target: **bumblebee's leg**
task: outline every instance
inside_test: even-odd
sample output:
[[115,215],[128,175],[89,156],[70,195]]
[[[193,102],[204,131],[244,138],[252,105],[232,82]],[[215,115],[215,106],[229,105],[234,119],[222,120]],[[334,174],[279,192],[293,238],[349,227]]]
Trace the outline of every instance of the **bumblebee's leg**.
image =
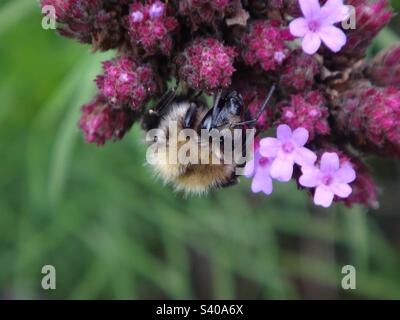
[[235,185],[238,184],[239,181],[238,178],[234,172],[231,177],[226,181],[220,184],[219,187],[222,188],[230,187]]
[[194,125],[194,121],[196,120],[196,116],[198,111],[198,108],[196,104],[192,102],[187,110],[183,120],[183,129],[190,128]]
[[253,125],[258,121],[262,114],[265,110],[276,88],[273,84],[268,94],[256,116],[254,119],[237,123],[232,124],[232,128],[239,127],[246,125]]
[[141,125],[142,130],[147,132],[148,131],[153,129],[158,128],[161,118],[155,111],[151,110],[148,111],[148,112],[144,114],[142,118]]
[[142,119],[141,126],[144,131],[146,131],[157,128],[161,119],[163,110],[169,105],[172,103],[176,96],[176,91],[174,90],[168,90],[161,98],[160,100],[155,107],[144,114]]
[[164,109],[172,103],[176,97],[176,90],[174,89],[170,89],[162,96],[160,100],[154,108],[153,111],[159,114],[160,115],[162,114]]
[[222,91],[223,90],[219,89],[218,90],[214,95],[213,107],[212,117],[213,123],[219,113],[221,108],[219,106],[222,95]]

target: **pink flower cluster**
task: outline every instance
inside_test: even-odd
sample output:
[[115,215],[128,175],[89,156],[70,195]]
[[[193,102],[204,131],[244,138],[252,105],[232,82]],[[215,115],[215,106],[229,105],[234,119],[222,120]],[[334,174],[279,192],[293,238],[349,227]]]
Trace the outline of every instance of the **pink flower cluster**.
[[303,53],[301,50],[294,50],[288,58],[282,69],[280,79],[280,85],[284,87],[288,90],[292,92],[304,91],[310,89],[314,83],[315,78],[320,72],[320,67],[317,61],[312,57]]
[[357,27],[349,31],[347,35],[348,38],[346,47],[344,48],[344,52],[350,56],[357,57],[363,56],[368,47],[374,38],[389,22],[393,15],[392,11],[388,9],[388,0],[378,0],[374,1],[366,0],[348,0],[347,3],[355,8],[355,12]]
[[[108,50],[117,47],[123,40],[123,29],[121,21],[121,8],[116,1],[100,0],[41,0],[42,7],[46,6],[50,6],[54,7],[56,14],[56,18],[58,25],[58,30],[60,34],[67,37],[77,39],[80,43],[92,44],[95,50]],[[119,4],[127,4],[129,0],[122,0]]]
[[[278,128],[278,138],[262,138],[256,143],[255,158],[247,167],[247,175],[254,175],[252,190],[272,193],[272,180],[286,181],[294,178],[301,187],[312,191],[315,203],[328,207],[332,201],[343,200],[347,206],[357,203],[377,207],[377,188],[363,154],[400,158],[400,47],[395,45],[367,61],[366,50],[379,32],[386,26],[393,15],[388,0],[251,0],[247,1],[235,0],[40,0],[42,6],[54,6],[60,34],[92,46],[94,51],[114,49],[115,58],[103,63],[104,72],[96,78],[98,91],[92,101],[83,107],[79,125],[89,143],[103,144],[109,140],[120,140],[136,120],[142,117],[150,100],[158,100],[173,83],[178,84],[180,92],[189,95],[213,95],[218,89],[237,90],[243,97],[245,108],[243,117],[255,118],[270,87],[274,84],[276,89],[268,107],[256,123],[257,137],[263,137],[268,130]],[[350,16],[347,5],[355,6],[356,13],[356,29],[343,30],[342,23]]]
[[235,51],[233,48],[225,46],[218,41],[212,38],[206,38],[202,39],[199,39],[188,46],[178,58],[177,64],[180,66],[179,71],[180,78],[186,81],[189,86],[194,89],[198,89],[210,91],[219,87],[228,87],[231,83],[231,77],[235,69],[233,66],[233,62],[236,55]]
[[372,150],[381,154],[400,156],[400,88],[393,87],[379,88],[363,83],[342,93],[335,101],[336,109],[336,124],[339,130],[352,138],[354,143],[367,150]]
[[272,193],[273,188],[272,183],[272,178],[282,182],[288,182],[293,176],[294,165],[300,166],[302,173],[299,179],[300,186],[314,189],[314,204],[329,208],[335,197],[342,199],[348,198],[352,194],[352,189],[349,184],[353,182],[356,178],[356,173],[350,162],[341,163],[337,153],[326,152],[322,155],[319,165],[315,164],[317,158],[316,154],[304,146],[307,142],[309,137],[308,132],[305,128],[300,127],[292,131],[289,126],[283,124],[278,126],[277,131],[277,138],[263,138],[259,143],[257,142],[255,148],[254,158],[246,164],[245,173],[246,177],[253,177],[252,186],[252,191],[257,193],[261,191],[268,195]]
[[282,28],[280,21],[270,20],[259,20],[261,21],[256,21],[250,25],[249,31],[250,32],[243,37],[242,44],[243,49],[242,54],[245,63],[256,68],[260,66],[264,71],[275,70],[282,64],[291,52],[285,42],[293,39],[287,29]]
[[400,45],[394,45],[388,49],[383,51],[374,58],[372,62],[368,68],[368,72],[371,79],[375,84],[382,86],[398,86],[400,83],[400,64],[398,63],[400,60]]
[[203,24],[212,26],[216,27],[217,22],[225,16],[225,12],[234,1],[226,0],[180,0],[178,4],[179,12],[182,16],[188,17],[192,26],[195,30],[199,29]]
[[81,128],[85,136],[85,140],[89,143],[95,143],[102,146],[107,140],[116,139],[122,139],[125,134],[131,127],[136,117],[135,113],[132,110],[125,108],[116,109],[109,105],[104,97],[100,95],[95,97],[91,102],[82,107],[82,112],[83,114],[79,122],[79,128]]
[[121,57],[108,61],[103,62],[104,75],[98,76],[96,80],[97,85],[100,91],[107,99],[109,103],[117,108],[120,108],[125,106],[134,109],[140,108],[146,100],[152,96],[156,92],[156,87],[153,70],[149,64],[141,64],[134,59],[127,56],[121,56]]
[[287,124],[294,129],[299,127],[303,127],[308,130],[311,140],[318,136],[324,136],[330,134],[331,130],[328,121],[329,111],[327,107],[327,103],[323,95],[318,91],[312,91],[305,94],[292,95],[290,102],[281,102],[277,108],[281,111],[281,116],[277,123],[282,123]]
[[158,50],[165,55],[170,55],[173,47],[173,38],[172,33],[178,26],[177,20],[167,12],[167,5],[160,1],[156,1],[145,5],[137,1],[130,6],[128,22],[128,31],[131,43],[134,47],[138,46],[143,49],[146,54],[155,54]]

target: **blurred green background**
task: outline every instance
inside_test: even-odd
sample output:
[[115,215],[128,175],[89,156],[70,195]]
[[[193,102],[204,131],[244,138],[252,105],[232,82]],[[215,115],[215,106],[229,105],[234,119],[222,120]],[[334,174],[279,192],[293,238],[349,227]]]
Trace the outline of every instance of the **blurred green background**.
[[[400,167],[398,161],[371,160],[381,187],[380,209],[368,211],[360,207],[349,209],[339,204],[328,210],[315,209],[305,192],[297,192],[294,184],[275,184],[275,191],[270,198],[249,192],[249,181],[243,181],[239,186],[215,192],[206,197],[186,199],[156,181],[144,163],[145,151],[137,125],[121,143],[109,144],[102,148],[85,144],[76,124],[80,106],[89,100],[95,89],[93,80],[100,68],[100,61],[107,59],[111,54],[91,54],[89,49],[41,28],[41,18],[37,2],[32,0],[0,0],[0,297],[4,299],[26,298],[43,299],[73,299],[204,298],[219,299],[242,298],[246,299],[317,298],[400,298],[400,218],[399,207]],[[357,271],[357,290],[341,290],[342,265],[353,264]],[[42,266],[55,265],[57,272],[57,290],[41,289]],[[395,20],[391,30],[385,30],[374,44],[371,53],[399,41],[394,30],[400,30]],[[400,1],[393,1],[394,6],[400,7]]]

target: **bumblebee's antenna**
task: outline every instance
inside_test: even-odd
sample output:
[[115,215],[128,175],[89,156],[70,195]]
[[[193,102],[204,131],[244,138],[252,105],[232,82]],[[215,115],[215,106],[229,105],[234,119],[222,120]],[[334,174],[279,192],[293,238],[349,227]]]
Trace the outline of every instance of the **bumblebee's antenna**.
[[233,127],[241,126],[250,124],[254,124],[258,121],[262,114],[265,110],[269,103],[274,92],[276,88],[276,86],[274,85],[272,85],[271,89],[270,89],[268,94],[262,105],[255,118],[254,119],[238,123],[233,124]]

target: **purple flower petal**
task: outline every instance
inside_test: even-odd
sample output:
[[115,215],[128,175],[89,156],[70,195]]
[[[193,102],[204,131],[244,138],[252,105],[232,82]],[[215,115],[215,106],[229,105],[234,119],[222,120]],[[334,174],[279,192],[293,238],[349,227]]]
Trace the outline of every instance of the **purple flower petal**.
[[301,170],[302,170],[302,175],[299,179],[299,183],[303,186],[305,187],[312,188],[317,187],[320,182],[320,174],[319,169],[313,166],[303,166]]
[[149,13],[151,17],[156,18],[162,16],[164,12],[164,4],[160,2],[155,2],[157,3],[152,4],[150,8]]
[[343,0],[328,0],[325,4],[321,9],[321,17],[320,15],[321,21],[323,17],[324,24],[332,24],[336,23],[341,22],[349,18],[350,14],[350,8],[347,6],[343,4]]
[[299,165],[302,166],[313,165],[317,159],[317,157],[315,153],[308,149],[304,147],[299,147],[301,148],[297,148],[294,157],[294,162]]
[[276,156],[281,146],[281,142],[278,139],[274,138],[266,137],[268,138],[263,138],[260,142],[260,147],[259,151],[262,156],[270,158]]
[[273,162],[272,164],[270,173],[272,178],[282,182],[286,182],[290,180],[292,176],[293,172],[293,167],[294,163],[290,159],[286,159],[276,158]]
[[331,189],[334,193],[336,195],[339,197],[343,198],[347,198],[352,192],[352,188],[347,184],[343,183],[335,183],[330,186]]
[[308,131],[304,128],[300,127],[301,128],[298,128],[293,131],[292,139],[296,142],[297,146],[301,147],[305,145],[308,140],[309,136],[309,135]]
[[302,48],[305,53],[311,55],[315,54],[318,50],[321,45],[321,40],[317,33],[309,32],[304,36],[302,43]]
[[133,23],[134,22],[141,22],[144,18],[144,14],[143,16],[142,12],[138,11],[133,11],[131,15]]
[[321,160],[320,168],[323,173],[332,173],[338,170],[340,165],[338,156],[336,153],[332,153],[326,152],[322,155]]
[[336,180],[341,183],[349,183],[353,182],[356,178],[356,173],[355,171],[350,164],[345,164],[336,172],[335,177]]
[[249,161],[248,161],[245,166],[244,171],[244,175],[248,178],[252,177],[254,175],[255,171],[255,160],[253,159]]
[[269,173],[269,168],[267,169],[263,168],[259,168],[256,173],[253,179],[251,187],[252,191],[252,192],[257,193],[261,191],[265,193],[266,195],[270,195],[273,191],[273,187],[272,180]]
[[290,32],[293,36],[298,37],[304,37],[305,35],[309,30],[307,20],[302,17],[298,18],[297,18],[290,22],[289,27]]
[[286,124],[282,124],[278,126],[277,131],[277,137],[280,141],[284,141],[290,139],[292,136],[292,132],[291,128],[287,125]]
[[334,197],[334,193],[328,188],[325,186],[321,185],[316,188],[314,196],[314,202],[316,205],[320,205],[326,208],[330,206],[332,203]]
[[334,52],[337,52],[341,50],[344,45],[345,45],[347,40],[346,36],[342,30],[334,26],[331,25],[327,26],[322,26],[318,33],[320,37],[323,42],[328,48]]
[[310,18],[319,13],[320,9],[320,7],[319,0],[299,0],[300,7],[303,14],[305,18]]

